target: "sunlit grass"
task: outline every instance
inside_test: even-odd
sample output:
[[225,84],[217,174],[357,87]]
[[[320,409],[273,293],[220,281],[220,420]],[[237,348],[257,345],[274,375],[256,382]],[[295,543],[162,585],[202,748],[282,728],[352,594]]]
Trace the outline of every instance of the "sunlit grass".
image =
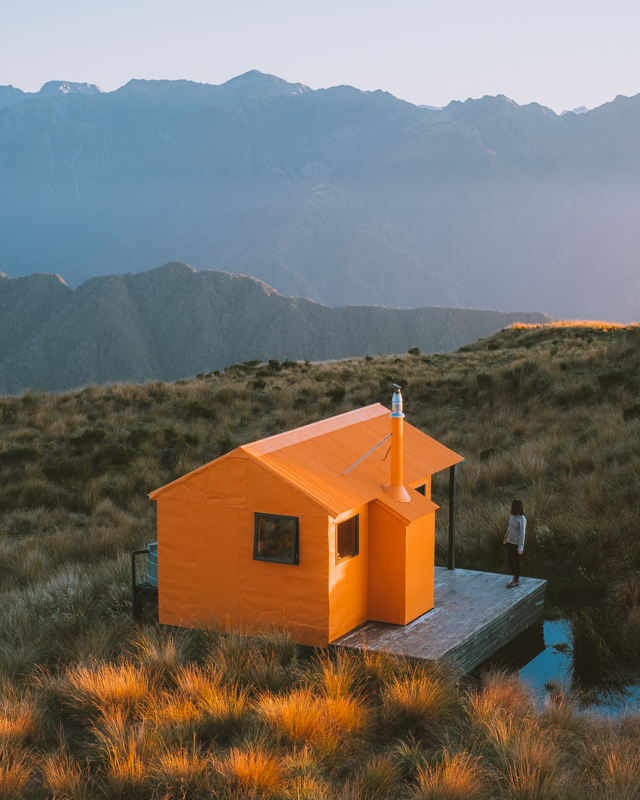
[[420,767],[418,771],[417,784],[412,795],[415,800],[483,800],[491,796],[487,776],[483,771],[480,761],[466,753],[451,754],[446,749],[443,757],[436,765]]

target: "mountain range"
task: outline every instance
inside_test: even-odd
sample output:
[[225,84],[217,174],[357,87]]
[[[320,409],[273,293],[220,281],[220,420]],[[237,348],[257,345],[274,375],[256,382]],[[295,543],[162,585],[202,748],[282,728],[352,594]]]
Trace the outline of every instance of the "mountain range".
[[170,260],[190,262],[199,270],[211,269],[252,275],[284,294],[305,297],[330,306],[377,304],[405,308],[439,305],[511,310],[542,310],[556,317],[603,318],[625,322],[640,317],[640,96],[622,97],[587,112],[558,114],[536,103],[520,106],[503,95],[452,103],[441,109],[418,107],[382,91],[366,92],[347,86],[318,90],[253,71],[218,86],[184,81],[132,81],[110,93],[91,85],[52,80],[35,94],[0,86],[0,270],[17,277],[39,272],[62,274],[73,288],[95,276],[145,271]]
[[40,274],[14,279],[0,274],[0,394],[15,394],[27,389],[59,391],[92,383],[119,381],[176,380],[252,359],[324,360],[383,353],[404,353],[416,346],[426,353],[449,351],[489,335],[515,321],[539,323],[549,321],[548,315],[532,313],[509,313],[446,308],[397,309],[353,306],[330,308],[302,298],[285,297],[255,278],[216,271],[199,271],[181,263],[170,263],[145,273],[95,277],[73,291],[58,275]]

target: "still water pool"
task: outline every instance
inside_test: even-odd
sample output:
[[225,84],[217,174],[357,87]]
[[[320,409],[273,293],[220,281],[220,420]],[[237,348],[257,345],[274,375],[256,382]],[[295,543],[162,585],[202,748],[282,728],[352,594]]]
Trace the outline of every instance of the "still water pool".
[[575,672],[572,656],[572,641],[571,626],[568,620],[562,619],[544,622],[544,634],[545,650],[519,671],[520,679],[529,686],[537,702],[542,706],[553,685],[567,688],[578,694],[581,699],[581,707],[598,713],[618,715],[630,711],[640,712],[640,684],[621,681],[586,681]]

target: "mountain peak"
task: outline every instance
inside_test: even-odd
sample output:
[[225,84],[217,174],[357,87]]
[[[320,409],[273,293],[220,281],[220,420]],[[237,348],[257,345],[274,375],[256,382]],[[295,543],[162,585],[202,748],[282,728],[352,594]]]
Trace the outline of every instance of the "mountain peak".
[[559,116],[563,116],[567,114],[572,113],[578,115],[583,114],[588,112],[589,110],[586,106],[581,106],[570,110],[565,110],[561,112]]
[[94,84],[65,81],[49,81],[42,86],[38,94],[44,96],[54,96],[60,94],[99,94],[103,93],[99,86]]
[[[262,87],[269,86],[279,89],[285,89],[290,88],[293,93],[299,93],[311,91],[309,87],[301,83],[291,83],[277,76],[267,73],[263,73],[258,70],[252,69],[225,82],[220,86],[231,87],[235,87],[245,85],[253,85]],[[285,93],[278,91],[277,94]]]

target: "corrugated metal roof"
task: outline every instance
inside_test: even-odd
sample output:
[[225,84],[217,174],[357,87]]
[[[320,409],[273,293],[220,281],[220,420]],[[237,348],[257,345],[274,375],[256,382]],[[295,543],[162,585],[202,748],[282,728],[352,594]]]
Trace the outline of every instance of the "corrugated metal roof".
[[[390,432],[389,410],[377,403],[327,420],[245,446],[241,448],[255,456],[331,510],[334,516],[364,503],[377,499],[401,517],[409,521],[422,516],[438,507],[434,503],[415,492],[410,503],[399,503],[385,494],[382,487],[390,481],[389,445],[385,442],[345,475],[346,471]],[[406,486],[416,483],[439,471],[461,462],[463,458],[405,421],[404,428],[404,477]]]
[[[243,456],[257,459],[316,500],[334,516],[376,499],[403,520],[412,521],[436,509],[437,505],[417,492],[411,492],[411,503],[401,503],[386,495],[382,487],[390,482],[389,440],[355,466],[356,462],[390,433],[389,410],[379,403],[362,408],[245,445],[223,457]],[[461,456],[404,421],[404,481],[406,486],[422,482],[429,476],[464,460]],[[218,459],[149,494],[152,500],[166,490],[192,478],[220,461]]]
[[243,449],[255,455],[263,455],[293,444],[315,438],[322,434],[329,433],[352,425],[357,422],[365,421],[383,415],[388,415],[390,411],[380,404],[376,403],[371,405],[322,420],[288,431],[265,438],[249,444],[243,445]]

